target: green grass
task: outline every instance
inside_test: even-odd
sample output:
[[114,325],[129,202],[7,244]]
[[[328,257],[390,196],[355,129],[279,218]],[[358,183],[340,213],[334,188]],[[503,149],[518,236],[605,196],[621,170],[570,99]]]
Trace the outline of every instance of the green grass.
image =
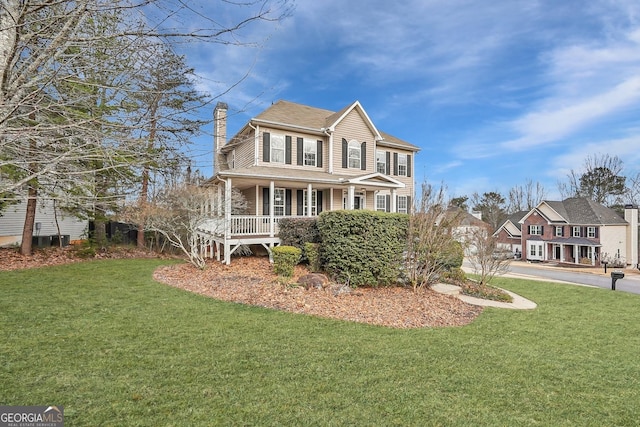
[[109,426],[277,425],[592,426],[637,425],[640,413],[640,296],[621,292],[520,280],[495,280],[495,284],[538,302],[536,311],[487,310],[471,325],[458,328],[398,330],[292,314],[212,300],[152,282],[151,273],[161,260],[110,260],[15,272],[0,272],[0,405],[64,405],[66,425]]

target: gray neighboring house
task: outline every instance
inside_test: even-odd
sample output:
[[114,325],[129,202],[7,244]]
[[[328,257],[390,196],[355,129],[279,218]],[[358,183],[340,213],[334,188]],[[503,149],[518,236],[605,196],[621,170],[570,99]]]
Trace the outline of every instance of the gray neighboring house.
[[[67,243],[74,240],[85,238],[88,230],[88,221],[79,219],[73,216],[54,210],[52,200],[38,200],[33,234],[34,242],[39,246],[49,246],[57,241],[59,233],[63,238],[63,242]],[[26,213],[26,196],[20,203],[6,207],[0,214],[0,247],[18,245],[22,244],[22,234]]]

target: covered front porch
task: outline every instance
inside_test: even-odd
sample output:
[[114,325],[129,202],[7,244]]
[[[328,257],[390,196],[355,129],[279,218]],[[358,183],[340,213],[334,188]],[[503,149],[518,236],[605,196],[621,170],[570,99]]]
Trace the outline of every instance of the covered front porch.
[[600,266],[600,253],[601,245],[588,240],[589,239],[571,238],[567,239],[554,240],[548,243],[549,259],[562,263],[597,266]]
[[[315,180],[297,181],[292,177],[275,177],[267,180],[244,176],[220,178],[209,184],[219,203],[212,203],[210,208],[211,218],[204,221],[198,226],[198,239],[203,256],[230,264],[231,255],[243,245],[262,245],[271,256],[271,250],[281,242],[278,236],[280,219],[288,217],[315,217],[325,210],[356,209],[383,210],[389,212],[408,212],[410,204],[410,196],[400,196],[398,191],[404,188],[404,184],[382,174],[373,174],[357,177],[333,177],[329,180]],[[235,209],[232,195],[234,190],[239,191],[246,200],[246,208],[243,213]]]

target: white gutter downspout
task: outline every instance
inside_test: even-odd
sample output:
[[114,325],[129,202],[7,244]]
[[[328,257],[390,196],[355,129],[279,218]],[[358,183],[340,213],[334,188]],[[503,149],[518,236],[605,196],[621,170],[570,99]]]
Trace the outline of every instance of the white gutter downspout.
[[259,125],[255,128],[249,121],[248,126],[254,130],[254,154],[255,152],[254,159],[254,166],[258,166],[259,158],[260,160],[259,153]]

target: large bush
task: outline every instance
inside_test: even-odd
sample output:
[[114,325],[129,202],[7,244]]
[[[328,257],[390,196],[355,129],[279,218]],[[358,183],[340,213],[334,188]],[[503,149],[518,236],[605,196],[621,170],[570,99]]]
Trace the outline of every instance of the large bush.
[[316,217],[288,217],[280,219],[279,226],[278,237],[280,238],[282,245],[293,246],[303,250],[305,243],[319,243],[319,234]]
[[351,286],[385,286],[397,283],[400,276],[407,236],[408,216],[403,214],[358,210],[351,211],[335,211],[323,212],[318,218],[318,227],[321,241],[320,254],[322,266],[336,280],[347,283]]

